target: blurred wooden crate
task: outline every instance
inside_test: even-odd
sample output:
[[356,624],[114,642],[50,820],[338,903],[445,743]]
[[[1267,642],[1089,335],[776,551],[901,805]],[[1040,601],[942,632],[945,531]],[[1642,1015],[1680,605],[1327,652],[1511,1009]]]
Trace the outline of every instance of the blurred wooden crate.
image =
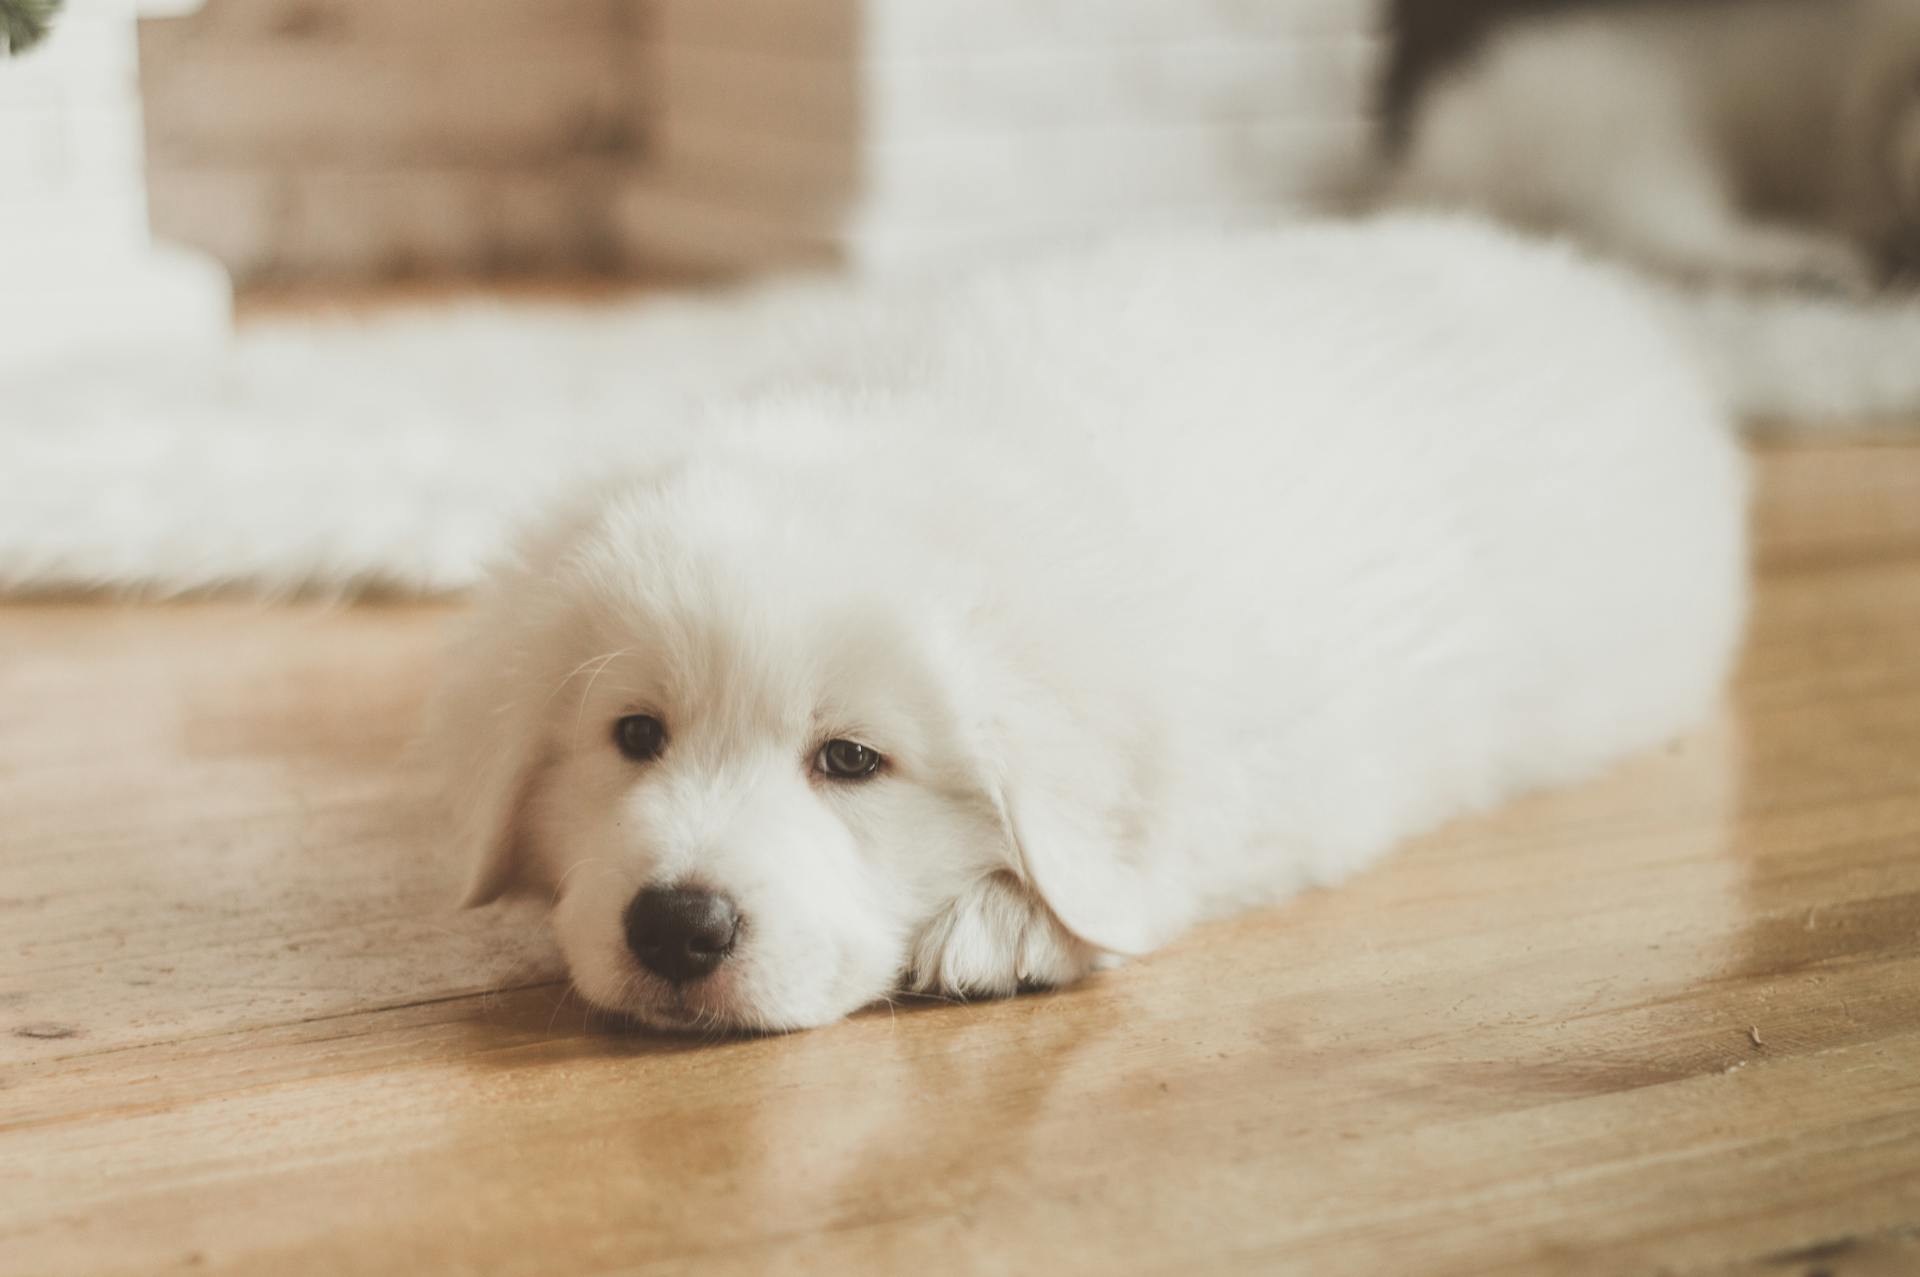
[[574,271],[614,264],[608,219],[616,176],[640,163],[634,61],[644,0],[213,0],[185,20],[142,23],[141,46],[153,222],[161,233],[208,248],[242,278],[349,279],[390,276]]

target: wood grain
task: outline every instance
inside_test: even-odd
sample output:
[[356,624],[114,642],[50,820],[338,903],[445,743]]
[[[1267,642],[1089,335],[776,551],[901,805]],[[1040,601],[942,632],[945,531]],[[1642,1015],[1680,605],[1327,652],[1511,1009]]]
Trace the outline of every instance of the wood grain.
[[448,911],[449,868],[431,860],[406,738],[441,647],[449,608],[13,605],[0,619],[0,1274],[119,1273],[1217,1272],[1415,1274],[1863,1274],[1920,1272],[1920,543],[1910,498],[1920,487],[1920,448],[1778,450],[1762,462],[1762,586],[1736,695],[1714,728],[1575,790],[1537,797],[1426,839],[1350,886],[1197,932],[1161,954],[1063,993],[975,1007],[911,1007],[792,1037],[707,1044],[626,1034],[591,1021],[567,994],[532,918]]

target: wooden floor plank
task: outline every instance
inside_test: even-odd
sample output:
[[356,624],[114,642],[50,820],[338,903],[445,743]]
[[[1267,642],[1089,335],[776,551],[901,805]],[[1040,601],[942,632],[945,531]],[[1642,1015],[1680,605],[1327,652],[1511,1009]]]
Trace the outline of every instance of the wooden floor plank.
[[1920,535],[1920,448],[1772,450],[1761,463],[1761,584],[1738,688],[1712,728],[1573,790],[1537,796],[1429,836],[1345,888],[1200,930],[1153,957],[1061,993],[973,1007],[911,1005],[795,1037],[704,1044],[624,1033],[583,1013],[527,912],[450,910],[456,868],[428,856],[421,773],[406,746],[455,607],[33,604],[0,609],[0,1275],[271,1273],[1119,1272],[1857,1274],[1920,1272]]

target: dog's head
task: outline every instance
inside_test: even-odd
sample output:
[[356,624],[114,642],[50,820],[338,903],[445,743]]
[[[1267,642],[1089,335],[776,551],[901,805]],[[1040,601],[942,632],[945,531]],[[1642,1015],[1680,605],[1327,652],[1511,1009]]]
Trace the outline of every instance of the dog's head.
[[1137,854],[1147,794],[1103,730],[1107,708],[1075,709],[1054,678],[1022,667],[996,639],[995,592],[928,558],[924,529],[863,526],[862,504],[825,469],[808,484],[748,466],[685,463],[633,486],[541,536],[488,590],[440,700],[435,741],[453,779],[460,846],[475,866],[472,903],[517,890],[551,894],[555,929],[578,989],[593,1003],[660,1027],[794,1028],[828,1022],[902,987],[966,996],[1069,981],[1086,972],[1100,950],[1139,950],[1157,938],[1149,904],[1166,896]]

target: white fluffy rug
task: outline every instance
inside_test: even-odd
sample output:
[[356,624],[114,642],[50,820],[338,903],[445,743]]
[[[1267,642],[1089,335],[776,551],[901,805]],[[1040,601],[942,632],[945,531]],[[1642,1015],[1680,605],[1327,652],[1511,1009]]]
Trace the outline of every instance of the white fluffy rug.
[[154,595],[234,585],[258,592],[394,590],[429,595],[469,584],[516,520],[566,486],[614,471],[658,432],[697,427],[703,392],[768,373],[799,353],[835,310],[837,294],[825,284],[791,284],[735,298],[642,300],[616,305],[464,305],[399,312],[372,319],[264,323],[244,329],[231,350],[196,361],[122,356],[49,368],[0,382],[0,591],[101,589]]
[[[885,311],[844,285],[800,280],[732,296],[642,300],[616,305],[468,305],[417,309],[368,320],[284,321],[247,327],[231,348],[196,359],[116,357],[43,369],[28,377],[0,377],[0,593],[100,590],[157,596],[227,586],[264,594],[444,593],[469,585],[518,521],[568,487],[618,472],[670,432],[700,428],[702,405],[745,383],[816,363],[859,316],[885,323]],[[1907,302],[1865,307],[1825,300],[1670,296],[1740,407],[1805,425],[1910,410],[1920,394],[1920,308]]]

